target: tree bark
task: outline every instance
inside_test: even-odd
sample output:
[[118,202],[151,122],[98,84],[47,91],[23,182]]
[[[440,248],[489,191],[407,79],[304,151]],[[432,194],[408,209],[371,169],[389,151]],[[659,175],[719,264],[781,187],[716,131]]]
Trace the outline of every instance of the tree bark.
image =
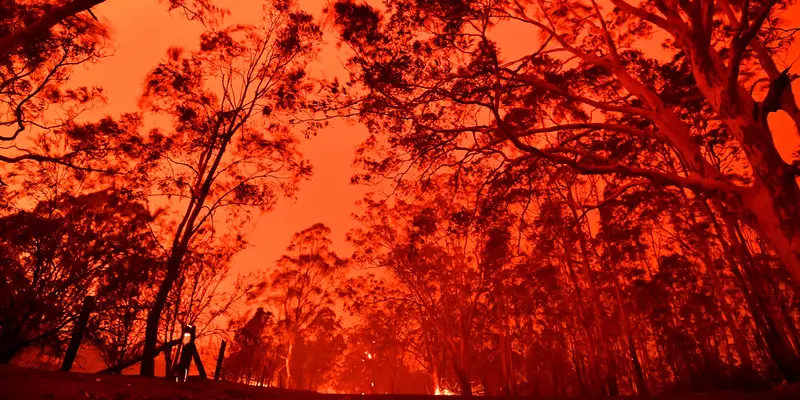
[[[682,35],[679,42],[691,61],[693,75],[701,92],[718,114],[722,122],[741,145],[753,171],[753,183],[741,196],[741,202],[752,219],[746,221],[769,241],[793,278],[795,285],[800,286],[800,188],[797,184],[795,169],[783,161],[775,146],[772,134],[767,123],[767,114],[778,110],[781,106],[756,102],[742,85],[729,86],[728,71],[721,56],[713,49],[699,47],[690,35]],[[770,86],[767,99],[773,97],[779,99],[785,96],[788,85],[776,85],[777,79]]]

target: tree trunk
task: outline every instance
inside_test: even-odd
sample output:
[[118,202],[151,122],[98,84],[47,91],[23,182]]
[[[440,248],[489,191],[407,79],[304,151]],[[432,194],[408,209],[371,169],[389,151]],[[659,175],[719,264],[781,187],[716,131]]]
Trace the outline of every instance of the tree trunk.
[[[742,266],[748,277],[743,276],[740,270],[733,265],[732,271],[739,281],[745,296],[745,301],[753,318],[755,324],[767,346],[768,352],[783,376],[789,382],[797,382],[800,378],[800,361],[796,353],[792,352],[780,332],[767,302],[763,288],[763,283],[752,265],[753,261],[738,229],[737,223],[731,216],[723,215],[729,234],[734,253],[738,255]],[[747,283],[753,286],[748,290]]]
[[455,373],[456,371],[457,378],[459,382],[460,392],[461,396],[472,396],[472,388],[470,379],[469,375],[465,369],[461,367],[457,367]]
[[511,346],[508,339],[509,334],[508,319],[505,310],[505,299],[502,293],[502,284],[499,290],[500,294],[496,296],[498,317],[500,325],[500,330],[499,334],[500,338],[501,362],[502,384],[502,394],[506,396],[512,395],[513,377],[513,372]]
[[171,255],[167,265],[167,272],[165,277],[160,284],[153,304],[147,315],[143,356],[140,368],[140,375],[150,377],[154,376],[155,370],[155,357],[157,356],[156,349],[158,337],[158,331],[161,315],[166,305],[169,293],[174,283],[178,278],[183,252]]
[[221,343],[217,358],[214,376],[214,380],[219,380],[222,376],[222,371],[225,354],[226,346],[227,344],[225,340],[222,340]]
[[[166,275],[160,284],[154,303],[147,316],[146,323],[144,350],[140,372],[141,376],[154,376],[154,362],[159,323],[170,291],[175,282],[180,276],[180,268],[184,257],[189,248],[189,244],[196,230],[197,219],[209,194],[218,169],[234,132],[226,132],[214,154],[213,147],[207,148],[207,152],[204,156],[206,161],[214,160],[207,170],[200,169],[194,186],[197,191],[192,198],[175,233],[170,253],[166,263]],[[220,136],[223,118],[218,118],[214,128],[211,142],[215,143]]]
[[286,380],[286,388],[291,389],[292,381],[291,382],[292,377],[291,372],[291,362],[293,353],[294,341],[293,339],[290,339],[288,343],[287,355],[285,360]]
[[70,371],[76,357],[85,333],[91,312],[94,311],[96,301],[94,296],[86,296],[83,303],[79,318],[74,323],[73,331],[61,368],[62,371]]
[[431,353],[431,379],[433,383],[433,394],[439,394],[440,388],[440,381],[437,364],[432,352]]
[[[645,371],[652,370],[653,363],[650,355],[647,340],[647,333],[639,330],[638,334],[634,338],[634,343],[639,342],[641,347],[642,363],[643,372]],[[645,382],[647,385],[647,376],[645,373]],[[659,347],[655,346],[656,350]]]
[[469,349],[467,344],[468,340],[468,334],[464,331],[463,323],[462,325],[461,340],[457,349],[450,341],[448,347],[452,356],[453,371],[458,379],[460,392],[461,396],[472,396],[472,388],[471,381],[468,369],[469,367]]
[[760,186],[753,187],[751,194],[745,197],[745,203],[753,212],[756,218],[756,227],[763,237],[770,241],[774,249],[790,274],[796,287],[800,287],[800,190],[794,180],[793,174],[775,172],[775,176],[770,178]]
[[[598,365],[599,363],[597,354],[596,343],[592,327],[585,316],[583,308],[586,301],[583,295],[578,278],[569,255],[565,256],[567,266],[572,282],[575,287],[575,307],[578,311],[577,319],[580,320],[580,325],[586,338],[588,364],[587,371],[577,371],[578,366],[576,363],[576,372],[584,373],[582,377],[578,376],[582,386],[582,394],[599,394],[598,390],[602,385],[602,378],[599,374]],[[577,338],[574,339],[573,356],[577,357]],[[577,360],[576,357],[573,361]]]
[[793,319],[786,305],[786,301],[784,299],[779,285],[771,285],[771,298],[774,300],[770,303],[774,304],[775,312],[781,321],[781,324],[784,328],[784,335],[793,348],[796,353],[800,354],[800,344],[798,341],[798,332]]
[[19,350],[19,348],[16,344],[18,340],[18,332],[19,330],[16,325],[10,324],[5,324],[0,335],[0,364],[9,364],[10,362]]
[[[736,351],[739,356],[742,368],[747,374],[751,374],[755,373],[752,358],[745,338],[737,324],[733,311],[724,294],[724,288],[714,265],[706,263],[715,296],[718,298],[718,302],[722,311],[722,319],[732,336]],[[701,237],[700,241],[705,241]]]
[[627,336],[628,350],[633,366],[635,381],[637,395],[644,396],[648,394],[648,389],[646,384],[642,367],[638,356],[627,316],[623,306],[618,280],[614,278],[615,291],[620,315],[620,319],[624,334]]
[[[612,363],[615,361],[611,359],[603,330],[603,323],[605,316],[602,310],[602,304],[600,296],[593,278],[592,273],[588,250],[588,244],[582,228],[578,227],[578,236],[579,248],[582,260],[581,264],[585,278],[587,282],[587,287],[593,313],[593,326],[597,340],[597,345],[600,351],[600,362],[598,366],[598,371],[600,379],[606,389],[606,394],[616,395],[617,387],[615,372]],[[577,218],[577,211],[573,208],[571,208],[573,215]]]
[[582,363],[580,362],[576,348],[573,346],[572,356],[572,360],[580,390],[582,396],[591,395],[590,383],[587,383],[587,379],[583,376],[585,375],[583,371]]
[[[173,362],[172,355],[172,349],[167,350],[169,351],[164,351],[165,371],[165,377],[169,378],[171,379],[175,370],[175,366]],[[181,345],[180,344],[177,346],[178,350],[175,354],[180,354]]]
[[274,378],[276,368],[275,367],[274,369],[272,365],[273,361],[271,358],[268,362],[267,366],[268,376],[267,381],[266,383],[267,387],[272,387],[272,385]]
[[[728,68],[724,59],[714,49],[698,45],[692,35],[681,35],[679,43],[691,60],[693,75],[701,92],[718,114],[722,122],[741,145],[753,171],[753,182],[740,196],[741,203],[752,218],[745,220],[769,241],[792,277],[796,286],[800,286],[800,188],[797,184],[794,167],[784,162],[776,148],[767,120],[768,113],[778,110],[781,106],[756,102],[748,91],[738,83],[733,87],[729,87]],[[777,80],[773,80],[766,98],[782,99],[791,80],[785,85],[776,85]]]

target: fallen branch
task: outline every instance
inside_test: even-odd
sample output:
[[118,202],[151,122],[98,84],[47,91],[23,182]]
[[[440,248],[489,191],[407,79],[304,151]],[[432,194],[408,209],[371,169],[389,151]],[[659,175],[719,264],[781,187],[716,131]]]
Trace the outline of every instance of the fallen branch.
[[[98,374],[110,374],[121,373],[125,369],[139,362],[144,358],[144,354],[140,355],[122,363],[112,367],[107,368],[98,372]],[[163,351],[168,350],[177,345],[181,342],[181,339],[177,339],[169,342],[166,342],[160,346],[155,350],[155,355],[157,355]]]

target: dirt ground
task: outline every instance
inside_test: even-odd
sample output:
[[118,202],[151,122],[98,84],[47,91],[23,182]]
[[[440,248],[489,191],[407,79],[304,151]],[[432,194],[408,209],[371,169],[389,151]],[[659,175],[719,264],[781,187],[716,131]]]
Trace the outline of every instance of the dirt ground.
[[[87,373],[48,371],[0,365],[0,400],[29,399],[33,400],[48,399],[83,400],[91,399],[104,400],[142,399],[155,400],[165,399],[186,400],[260,399],[291,400],[307,399],[322,400],[430,400],[435,396],[393,395],[338,395],[255,387],[228,382],[193,380],[182,385],[162,379],[145,378],[136,376],[100,375]],[[685,396],[664,396],[655,398],[662,399],[730,400],[783,399],[800,399],[800,389],[790,390],[786,389],[769,393],[747,394],[721,393]],[[454,400],[459,396],[449,396]],[[632,399],[635,397],[618,397]]]

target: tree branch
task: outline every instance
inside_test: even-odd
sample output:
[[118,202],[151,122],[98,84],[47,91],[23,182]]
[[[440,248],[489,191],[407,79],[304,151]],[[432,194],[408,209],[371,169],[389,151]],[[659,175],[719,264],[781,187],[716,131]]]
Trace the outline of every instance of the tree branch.
[[731,45],[731,54],[728,69],[728,91],[735,96],[738,91],[738,78],[742,60],[743,60],[745,51],[752,41],[756,39],[757,34],[778,0],[770,0],[763,4],[752,23],[747,26],[747,2],[742,12],[743,17],[739,24],[740,28]]
[[106,1],[107,0],[74,0],[45,13],[43,17],[35,22],[13,33],[8,34],[0,38],[0,57],[7,58],[10,53],[21,47],[24,43],[33,41],[36,37],[41,35],[58,25],[68,18],[76,15]]

